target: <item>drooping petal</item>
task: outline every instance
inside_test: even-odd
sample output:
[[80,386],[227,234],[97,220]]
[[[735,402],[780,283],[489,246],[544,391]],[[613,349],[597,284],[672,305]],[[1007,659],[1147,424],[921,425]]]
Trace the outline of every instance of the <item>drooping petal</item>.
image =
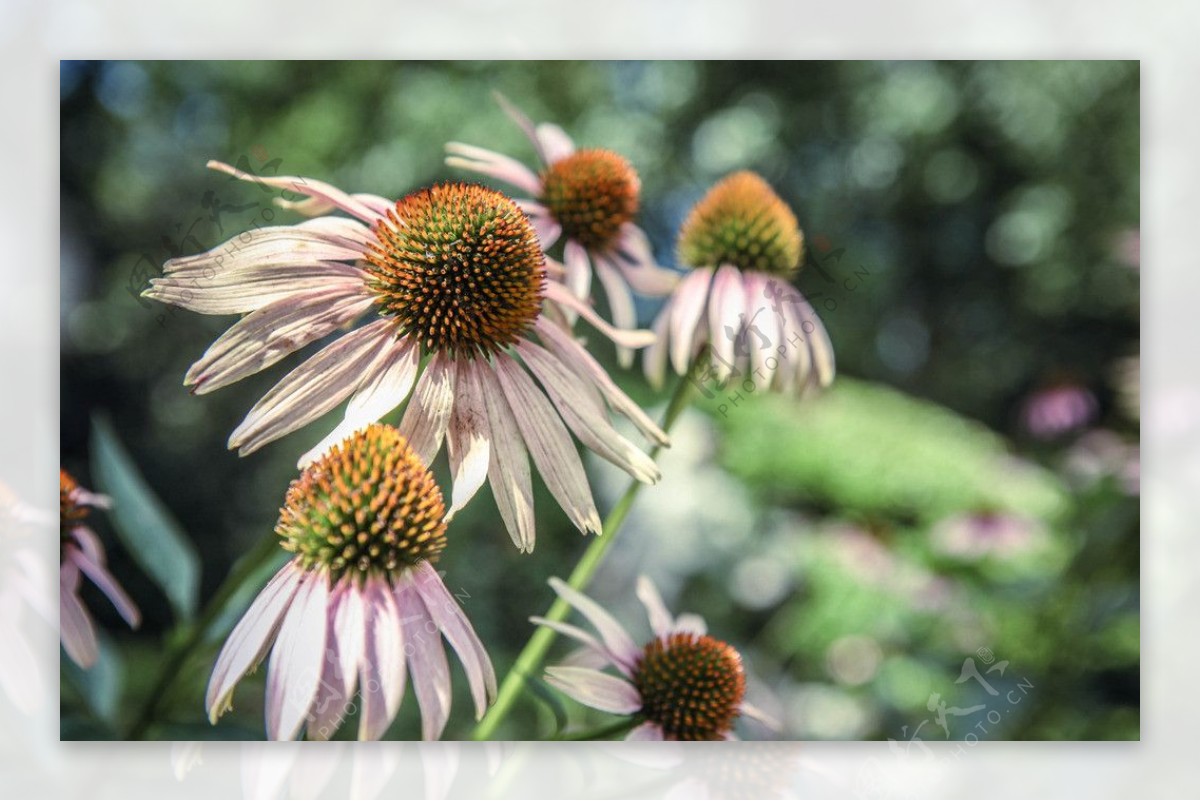
[[[526,214],[538,235],[543,252],[553,247],[562,236],[562,226],[553,217],[545,206],[536,201],[517,199],[516,203]],[[552,264],[560,266],[557,262],[547,257],[548,273]],[[564,269],[562,274],[566,274]]]
[[329,589],[329,575],[323,571],[305,573],[283,618],[268,664],[266,699],[266,715],[267,737],[272,740],[293,740],[306,720],[313,703],[322,672],[325,653]]
[[403,626],[405,650],[407,654],[409,671],[422,717],[422,738],[426,740],[439,740],[449,717],[451,702],[450,673],[440,633],[409,573],[405,573],[400,579],[396,591],[396,600]]
[[543,343],[558,356],[560,360],[597,388],[613,410],[629,419],[647,439],[664,446],[669,445],[669,439],[664,431],[650,419],[643,410],[616,385],[602,365],[565,330],[546,320],[539,318],[534,327]]
[[751,376],[757,390],[764,390],[771,386],[775,373],[779,367],[779,347],[783,340],[777,316],[764,304],[766,275],[746,272],[743,276],[744,288],[746,330],[742,333],[750,353],[750,364]]
[[449,592],[434,568],[427,561],[423,561],[411,572],[414,584],[420,593],[430,615],[459,657],[469,682],[476,708],[476,719],[481,718],[497,692],[496,677],[493,666],[483,645],[455,598]]
[[803,322],[792,303],[785,300],[780,304],[781,322],[781,344],[784,348],[784,361],[776,375],[776,384],[781,392],[789,392],[794,386],[801,391],[806,385],[811,372],[812,360],[808,342],[809,336],[803,329]]
[[649,384],[657,390],[661,390],[665,382],[666,369],[671,342],[670,337],[670,323],[673,312],[672,307],[675,302],[673,298],[668,300],[661,310],[652,327],[652,332],[656,337],[656,341],[643,352],[643,370]]
[[298,466],[302,469],[317,459],[335,444],[339,443],[358,430],[378,420],[398,406],[408,395],[415,381],[419,362],[419,346],[410,337],[392,338],[382,355],[383,361],[372,370],[361,387],[351,396],[342,422],[315,446],[299,458]]
[[449,154],[445,160],[446,165],[476,172],[510,184],[535,197],[540,196],[543,190],[542,182],[532,170],[511,157],[483,148],[455,142],[445,144],[445,149]]
[[329,262],[320,262],[312,264],[268,266],[251,270],[230,271],[211,278],[172,276],[152,279],[150,288],[142,294],[146,297],[203,314],[220,315],[250,313],[305,292],[324,292],[332,298],[360,294],[364,284],[363,271],[351,265]]
[[[352,711],[351,700],[357,674],[351,675],[348,689],[343,663],[343,650],[348,646],[353,647],[355,635],[352,631],[342,631],[340,609],[346,598],[358,593],[350,584],[350,578],[345,578],[335,587],[330,596],[327,616],[326,646],[322,662],[322,672],[305,727],[307,740],[329,740]],[[360,650],[362,638],[360,629],[357,636]]]
[[605,417],[604,410],[594,399],[581,389],[578,377],[546,350],[527,340],[522,340],[516,347],[526,364],[543,385],[563,419],[580,440],[596,453],[624,470],[643,483],[655,484],[661,477],[661,472],[653,460],[622,436]]
[[477,373],[489,369],[474,360],[458,363],[455,398],[449,426],[447,444],[453,479],[451,505],[446,516],[447,521],[472,498],[487,479],[491,452],[487,404],[484,387]]
[[216,340],[186,374],[183,385],[194,387],[193,392],[203,394],[228,385],[267,368],[286,356],[348,324],[366,312],[373,301],[360,284],[346,282],[316,289],[295,293],[265,306],[241,319]]
[[118,613],[131,627],[136,629],[140,625],[141,617],[137,607],[104,566],[94,561],[86,553],[78,552],[74,560],[77,565],[112,603]]
[[211,159],[206,165],[211,169],[226,173],[243,180],[309,197],[350,214],[368,223],[373,223],[381,216],[361,201],[357,200],[341,190],[326,183],[312,179],[290,176],[267,177],[250,174],[230,165]]
[[582,593],[572,588],[558,578],[552,578],[548,581],[558,595],[582,614],[597,631],[608,650],[621,670],[627,673],[631,670],[642,651],[617,620],[595,601]]
[[488,471],[488,481],[505,526],[518,549],[525,552],[533,551],[535,539],[534,501],[528,455],[520,431],[497,378],[490,369],[479,369],[477,376],[485,399],[490,440]]
[[362,662],[365,657],[365,636],[366,614],[362,591],[357,582],[348,577],[343,579],[335,593],[330,616],[335,628],[339,677],[342,683],[343,692],[347,697],[351,696],[357,684]]
[[230,700],[236,683],[260,662],[273,642],[283,614],[290,604],[298,586],[302,573],[294,563],[290,562],[277,572],[255,599],[229,635],[216,660],[206,693],[206,707],[211,722],[215,723],[217,719],[230,705]]
[[782,726],[779,720],[749,702],[743,701],[740,706],[740,714],[757,721],[773,731],[781,731]]
[[536,126],[536,135],[541,144],[547,163],[551,164],[569,156],[575,151],[574,143],[561,127],[552,123],[541,123]]
[[617,345],[630,348],[643,348],[655,342],[654,334],[646,330],[618,330],[598,316],[591,306],[573,295],[564,285],[551,281],[546,284],[546,298],[559,305],[565,311],[573,311],[583,318]]
[[[319,198],[311,197],[302,200],[292,201],[281,197],[274,199],[274,203],[281,208],[294,211],[303,215],[313,217],[327,213],[337,208],[333,202]],[[378,216],[386,216],[387,212],[396,206],[393,202],[380,196],[366,193],[354,193],[349,196],[354,200],[361,203]]]
[[448,427],[453,406],[454,394],[454,361],[439,351],[433,355],[417,383],[414,394],[407,407],[399,428],[413,449],[426,464],[430,464],[440,449]]
[[94,665],[98,657],[98,646],[94,629],[89,616],[77,594],[79,578],[78,568],[69,560],[63,562],[60,572],[60,636],[62,645],[68,656],[82,668],[87,669]]
[[329,411],[358,388],[371,373],[394,330],[394,321],[381,319],[340,337],[311,357],[277,383],[251,410],[230,437],[229,447],[245,455],[303,426]]
[[586,249],[575,240],[569,238],[564,247],[563,263],[566,274],[565,283],[575,297],[585,301],[589,298],[591,282],[591,263]]
[[502,94],[497,91],[492,95],[504,112],[525,134],[535,149],[539,161],[544,165],[548,166],[551,162],[547,157],[542,143],[535,127],[531,120]]
[[401,622],[392,591],[381,578],[373,577],[367,580],[364,592],[366,619],[364,657],[360,666],[360,693],[363,701],[358,739],[371,741],[380,739],[398,712],[403,696],[406,674]]
[[674,625],[674,620],[657,589],[649,578],[643,575],[638,577],[636,585],[636,593],[646,610],[652,629],[657,637],[662,637],[670,634]]
[[708,307],[709,339],[715,353],[713,368],[718,380],[722,382],[730,378],[737,355],[737,344],[744,335],[746,302],[741,273],[734,267],[726,265],[719,268],[713,279]]
[[581,665],[578,660],[564,660],[561,664],[576,666],[592,666],[598,669],[608,664],[620,667],[607,648],[596,638],[582,629],[571,624],[550,620],[539,616],[529,617],[531,623],[549,628],[558,633],[580,642],[585,650],[600,657],[600,664],[592,665]]
[[664,268],[657,264],[647,236],[640,227],[631,222],[622,224],[612,259],[613,263],[621,272],[625,280],[634,291],[640,294],[652,297],[659,297],[670,293],[678,284],[683,277],[681,273]]
[[645,722],[632,729],[625,737],[625,741],[660,741],[664,740],[664,734],[663,729],[659,725],[652,722]]
[[585,533],[601,533],[600,521],[581,461],[567,430],[548,400],[519,365],[508,354],[498,353],[494,360],[495,371],[527,447],[547,487],[576,527]]
[[694,350],[695,331],[706,306],[712,270],[705,268],[693,270],[682,282],[676,290],[671,305],[671,316],[669,324],[671,344],[670,354],[672,364],[679,375],[687,373]]
[[[599,256],[594,260],[597,275],[606,293],[614,325],[622,329],[632,329],[636,326],[637,316],[632,295],[622,276],[608,259]],[[632,365],[634,353],[630,348],[617,347],[618,364],[627,369]]]
[[819,387],[824,388],[831,384],[835,373],[835,358],[833,348],[823,323],[809,304],[805,303],[801,308],[795,310],[805,324],[805,331],[809,332],[808,338],[816,382]]
[[545,677],[547,682],[577,701],[589,707],[616,714],[627,715],[638,712],[644,705],[635,687],[626,680],[585,667],[547,667]]

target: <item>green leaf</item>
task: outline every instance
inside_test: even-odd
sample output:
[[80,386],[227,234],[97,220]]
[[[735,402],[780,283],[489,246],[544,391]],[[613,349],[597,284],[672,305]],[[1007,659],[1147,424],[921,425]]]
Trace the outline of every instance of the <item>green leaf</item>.
[[98,417],[93,419],[92,452],[92,470],[98,489],[111,497],[113,504],[111,515],[117,534],[135,561],[166,595],[179,622],[190,621],[196,611],[200,570],[197,552],[179,525],[148,485],[106,418]]

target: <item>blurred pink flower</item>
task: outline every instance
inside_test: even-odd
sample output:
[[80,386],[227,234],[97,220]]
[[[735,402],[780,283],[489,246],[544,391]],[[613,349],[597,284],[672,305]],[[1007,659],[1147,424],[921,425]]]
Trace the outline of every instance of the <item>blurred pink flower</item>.
[[1022,407],[1021,418],[1023,427],[1036,438],[1044,440],[1053,439],[1084,427],[1095,419],[1099,407],[1094,396],[1087,388],[1072,382],[1061,382],[1036,391],[1027,397]]

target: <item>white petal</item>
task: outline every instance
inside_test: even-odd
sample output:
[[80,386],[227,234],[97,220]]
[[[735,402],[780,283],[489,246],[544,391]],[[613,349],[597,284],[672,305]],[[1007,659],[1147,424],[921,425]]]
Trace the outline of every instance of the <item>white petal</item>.
[[670,634],[674,625],[674,620],[663,601],[661,596],[651,580],[643,575],[638,578],[636,586],[636,593],[647,612],[652,629],[657,637],[662,637]]
[[547,163],[553,163],[569,156],[575,151],[574,143],[560,126],[550,123],[541,123],[536,126],[536,135],[541,144]]
[[476,494],[487,478],[490,459],[490,440],[485,391],[476,373],[490,369],[474,360],[458,363],[455,385],[455,399],[448,432],[448,453],[453,477],[451,506],[446,517],[448,521]]
[[368,578],[364,593],[364,603],[366,614],[364,657],[360,666],[360,693],[363,701],[358,740],[379,740],[397,714],[402,700],[406,676],[401,623],[392,592],[380,578]]
[[568,370],[556,357],[528,340],[517,343],[516,348],[530,369],[546,389],[563,419],[583,444],[599,455],[621,468],[643,483],[655,484],[661,477],[661,473],[654,461],[625,438],[606,419],[603,408],[582,389],[582,382],[578,375]]
[[688,371],[694,351],[695,331],[705,309],[712,271],[706,268],[693,270],[680,284],[671,303],[671,318],[669,323],[671,343],[671,360],[676,372],[682,376]]
[[477,719],[482,717],[489,703],[495,698],[497,690],[495,671],[484,647],[456,600],[449,592],[434,568],[427,561],[423,561],[413,570],[412,577],[433,620],[454,649],[462,663],[470,685],[475,703]]
[[322,455],[334,445],[340,443],[355,432],[382,418],[406,399],[415,381],[419,362],[419,346],[409,336],[391,340],[387,347],[383,362],[375,367],[365,380],[364,384],[351,396],[342,422],[313,448],[301,456],[297,466],[302,469]]
[[494,359],[496,373],[525,442],[548,488],[576,527],[586,533],[601,533],[601,524],[579,456],[563,423],[545,396],[512,358],[500,352]]
[[740,714],[757,721],[770,729],[777,732],[783,730],[780,721],[754,705],[744,701],[740,706]]
[[678,616],[675,621],[673,628],[672,633],[690,633],[703,636],[707,633],[707,626],[705,620],[698,615],[690,613],[686,613]]
[[645,722],[631,730],[625,737],[625,741],[660,741],[664,740],[664,733],[661,727],[657,724],[650,722]]
[[440,449],[447,430],[453,405],[454,389],[454,361],[439,351],[433,355],[417,383],[416,390],[405,411],[399,429],[425,464],[430,464]]
[[496,376],[490,369],[481,369],[476,373],[482,389],[487,411],[490,440],[488,478],[492,493],[508,532],[519,550],[527,552],[533,550],[535,539],[534,503],[531,474],[527,452],[515,419]]
[[[636,327],[637,317],[632,295],[622,276],[608,259],[598,256],[595,260],[595,268],[601,284],[605,290],[612,316],[612,321],[616,327],[623,329],[632,329]],[[629,348],[617,347],[618,363],[626,369],[632,365],[634,352]]]
[[615,328],[598,316],[592,307],[575,296],[563,285],[551,281],[546,284],[546,298],[559,305],[565,311],[569,310],[577,313],[617,345],[632,348],[646,347],[655,341],[655,336],[648,330],[621,330]]
[[648,417],[643,410],[616,385],[601,364],[576,341],[572,335],[548,320],[540,319],[534,325],[544,344],[554,352],[562,362],[590,382],[601,394],[613,410],[629,419],[646,438],[664,446],[669,444],[669,439],[664,431]]
[[451,702],[450,673],[439,629],[432,619],[409,573],[401,577],[396,592],[396,599],[403,627],[404,648],[407,655],[409,670],[422,718],[422,738],[426,740],[439,740],[449,717]]
[[566,274],[565,284],[577,298],[586,302],[590,295],[591,277],[591,263],[586,249],[575,240],[569,239],[564,246],[564,252],[563,263]]
[[296,592],[302,573],[293,563],[289,562],[277,572],[255,599],[229,635],[215,663],[206,694],[206,707],[212,723],[230,706],[230,699],[235,686],[245,674],[257,666],[274,640],[281,618]]
[[587,668],[571,667],[551,667],[546,669],[546,681],[550,684],[584,705],[610,713],[626,715],[638,712],[643,706],[642,701],[634,685],[623,679]]
[[305,575],[283,619],[268,665],[266,705],[267,737],[272,740],[294,740],[311,708],[322,673],[326,642],[329,587],[328,575],[323,572],[311,572]]
[[[743,333],[745,347],[749,349],[751,373],[756,389],[763,390],[771,386],[776,372],[779,368],[778,349],[784,342],[777,317],[764,301],[767,296],[764,292],[766,275],[749,273],[743,276],[746,305],[745,311],[746,329]],[[776,365],[772,370],[770,364]]]
[[713,280],[708,307],[709,339],[714,351],[713,369],[719,382],[724,382],[729,378],[737,355],[735,346],[741,337],[746,322],[744,317],[746,302],[741,273],[734,267],[726,265],[719,268]]
[[389,319],[381,319],[340,337],[311,357],[286,376],[255,405],[230,437],[229,447],[245,455],[303,426],[332,409],[372,375],[388,340],[393,334],[395,323]]
[[350,323],[366,312],[373,302],[372,296],[364,294],[362,284],[347,283],[295,293],[261,308],[238,321],[210,346],[201,359],[191,366],[185,378],[184,385],[194,387],[193,392],[203,394],[232,383],[265,369],[291,353]]
[[549,583],[558,595],[582,614],[598,632],[606,647],[622,671],[627,673],[633,668],[642,651],[615,618],[589,597],[574,589],[558,578],[550,578]]

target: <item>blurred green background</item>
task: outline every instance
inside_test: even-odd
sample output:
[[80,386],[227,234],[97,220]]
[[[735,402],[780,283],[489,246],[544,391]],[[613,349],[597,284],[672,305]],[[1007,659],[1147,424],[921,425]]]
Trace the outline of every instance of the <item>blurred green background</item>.
[[[182,387],[184,371],[232,321],[154,305],[136,296],[168,256],[210,248],[248,228],[267,206],[260,189],[203,169],[210,157],[392,197],[454,174],[442,165],[442,144],[455,139],[533,160],[532,149],[490,98],[499,89],[536,120],[557,121],[581,144],[625,153],[643,178],[643,223],[663,264],[674,264],[674,233],[691,204],[728,170],[759,170],[795,210],[808,240],[810,265],[797,280],[826,323],[840,364],[835,388],[819,400],[702,398],[676,429],[662,486],[647,489],[591,590],[639,637],[649,630],[630,588],[638,571],[657,580],[673,609],[705,614],[713,634],[741,648],[751,675],[751,699],[781,718],[787,738],[940,739],[1137,739],[1139,730],[1139,606],[1138,602],[1139,68],[1132,62],[747,62],[471,63],[87,62],[61,64],[61,461],[83,484],[115,494],[122,511],[96,520],[114,572],[144,610],[143,628],[130,633],[98,592],[84,592],[105,637],[102,664],[85,676],[64,661],[61,734],[68,739],[120,738],[143,705],[165,657],[238,559],[270,533],[298,454],[333,426],[333,416],[241,460],[223,446],[244,413],[298,358],[201,399]],[[529,557],[515,552],[485,491],[455,521],[442,563],[502,676],[552,597],[545,579],[568,574],[586,544],[540,487],[537,550]],[[217,648],[260,582],[241,596],[160,700],[148,736],[167,739],[261,738],[262,673],[244,682],[217,728],[205,722],[202,694]],[[577,705],[530,694],[509,717],[500,735],[527,740],[602,721]],[[663,401],[593,336],[599,354],[634,397],[661,415]],[[623,473],[589,460],[602,514],[625,487]],[[455,708],[446,738],[464,737],[473,722],[461,672],[455,667]],[[389,735],[412,738],[419,730],[411,691]]]

